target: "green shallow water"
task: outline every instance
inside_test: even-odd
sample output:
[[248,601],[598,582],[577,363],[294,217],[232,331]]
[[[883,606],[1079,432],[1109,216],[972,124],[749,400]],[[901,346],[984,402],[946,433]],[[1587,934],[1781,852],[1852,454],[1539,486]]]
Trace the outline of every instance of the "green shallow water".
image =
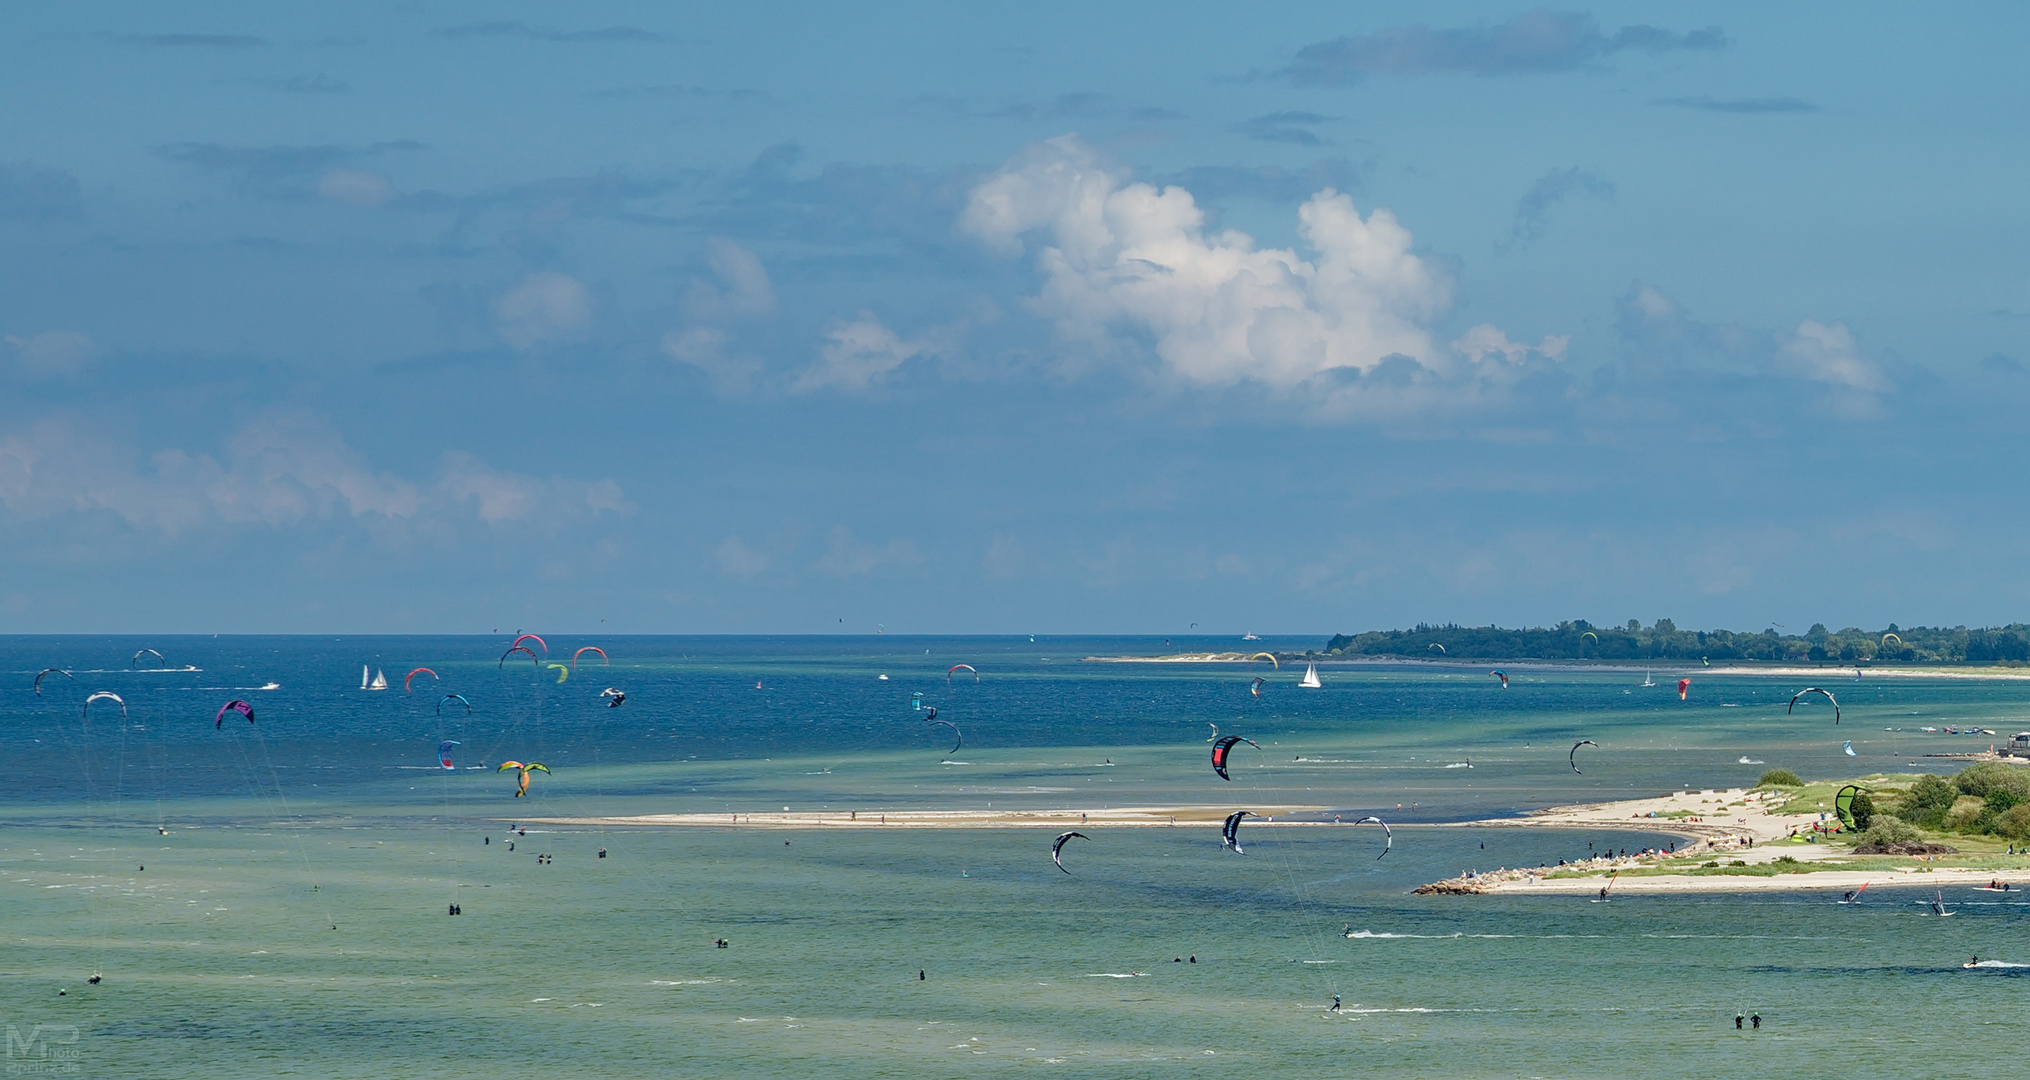
[[[1247,857],[1222,855],[1209,828],[1099,830],[1066,850],[1074,876],[1050,867],[1043,830],[530,830],[509,853],[502,829],[415,827],[129,831],[9,828],[0,849],[5,955],[0,1014],[11,1025],[76,1025],[79,1076],[500,1076],[567,1070],[602,1076],[1602,1076],[1734,1076],[1769,1067],[1858,1075],[1906,1074],[1890,1063],[1922,1060],[1917,1075],[1983,1075],[2023,1016],[2024,969],[1961,971],[1966,953],[2010,955],[2026,906],[1953,896],[1954,919],[1930,918],[1916,890],[1872,890],[1857,908],[1814,897],[1426,898],[1405,895],[1415,882],[1482,860],[1483,831],[1410,827],[1377,863],[1371,830],[1255,828]],[[1522,862],[1584,846],[1582,835],[1540,832],[1510,849]],[[1737,1036],[1731,1015],[1759,1009],[1766,1030]]]
[[[1150,641],[647,639],[606,642],[616,662],[568,682],[495,663],[501,643],[471,639],[0,640],[0,668],[29,673],[0,695],[13,781],[0,795],[0,1023],[10,1027],[8,1075],[195,1077],[935,1077],[1414,1076],[1735,1077],[1772,1069],[1810,1075],[1995,1077],[2013,1062],[2030,968],[1960,969],[1968,954],[2030,965],[2024,905],[1967,889],[1947,894],[1956,916],[1934,919],[1918,889],[1873,888],[1852,908],[1818,895],[1414,898],[1415,885],[1477,867],[1531,865],[1663,840],[1624,833],[1420,827],[1560,803],[1751,783],[1767,762],[1819,777],[1955,766],[1923,754],[1975,749],[1995,739],[1918,731],[1951,723],[2019,730],[2030,689],[1886,676],[1837,685],[1847,720],[1785,707],[1791,680],[1696,674],[1691,702],[1628,673],[1514,669],[1509,693],[1473,668],[1327,668],[1323,691],[1299,691],[1285,670],[1256,699],[1233,667],[1079,665],[1074,655],[1157,650]],[[1376,828],[1244,826],[1245,857],[1221,852],[1212,828],[1090,829],[1051,867],[1048,830],[547,829],[509,837],[506,819],[670,812],[1161,805],[1302,806],[1385,815],[1398,829],[1387,859]],[[476,706],[439,716],[433,696],[357,691],[361,657],[398,672],[430,662]],[[1209,725],[1253,737],[1224,784],[1205,765]],[[956,759],[907,705],[918,690],[967,731]],[[508,756],[549,762],[524,800],[490,766]],[[214,728],[213,711],[229,693],[256,701],[259,725]],[[142,644],[160,648],[199,672],[121,671]],[[78,717],[83,692],[117,687],[131,711]],[[60,656],[83,682],[27,692],[32,673]],[[458,772],[433,768],[439,740],[458,739]],[[981,683],[944,680],[961,659],[986,669]],[[1565,761],[1576,738],[1595,739],[1577,776]],[[596,691],[624,685],[629,705],[607,711]],[[1760,1010],[1765,1030],[1735,1033],[1741,1010]]]

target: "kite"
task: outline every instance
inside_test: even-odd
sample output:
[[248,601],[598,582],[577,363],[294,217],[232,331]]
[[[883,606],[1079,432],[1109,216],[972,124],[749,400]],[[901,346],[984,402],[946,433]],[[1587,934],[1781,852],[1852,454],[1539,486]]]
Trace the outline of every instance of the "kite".
[[1055,840],[1052,846],[1052,859],[1059,869],[1069,874],[1069,870],[1063,867],[1061,860],[1061,850],[1068,841],[1074,838],[1091,840],[1091,838],[1077,831],[1070,831],[1059,835]]
[[1245,742],[1252,747],[1260,749],[1259,744],[1242,737],[1229,735],[1221,737],[1216,741],[1211,752],[1211,763],[1216,773],[1224,780],[1232,780],[1227,771],[1229,755],[1236,744]]
[[252,724],[255,720],[254,711],[247,701],[235,699],[227,702],[219,709],[215,717],[215,730],[222,728],[223,718],[228,712],[236,711],[243,715]]
[[612,688],[606,688],[599,694],[603,698],[609,698],[607,707],[612,708],[620,707],[626,700],[625,692]]
[[927,719],[923,722],[933,725],[950,727],[955,735],[955,745],[947,755],[957,752],[963,742],[961,730],[953,723],[945,720]]
[[46,676],[53,673],[62,675],[66,678],[75,681],[74,676],[67,670],[55,668],[46,668],[36,675],[33,685],[35,694],[40,697],[40,684]]
[[1793,695],[1786,710],[1786,715],[1790,715],[1799,700],[1807,695],[1816,693],[1824,696],[1835,708],[1836,726],[1840,721],[1840,708],[1835,698],[1829,691],[1815,687],[1808,687]]
[[1580,746],[1591,745],[1598,747],[1598,744],[1590,740],[1582,740],[1574,743],[1568,758],[1568,760],[1575,774],[1582,772],[1576,764],[1576,751]]
[[1385,831],[1385,845],[1383,853],[1377,856],[1378,860],[1385,857],[1392,848],[1392,830],[1387,823],[1376,817],[1370,816],[1357,820],[1355,824],[1373,823],[1381,825]]
[[461,695],[453,693],[444,695],[437,705],[437,713],[441,716],[442,705],[447,702],[455,701],[463,704],[466,708],[468,715],[472,712],[472,707],[469,701]]
[[1238,842],[1237,831],[1242,819],[1249,816],[1255,816],[1249,811],[1242,810],[1235,812],[1227,817],[1222,827],[1222,843],[1223,849],[1229,849],[1238,854],[1245,854]]
[[522,797],[528,791],[531,770],[541,771],[547,774],[551,771],[544,765],[536,762],[524,763],[510,760],[502,763],[496,772],[503,772],[511,768],[519,770],[519,782],[515,797]]
[[81,719],[85,718],[88,714],[90,704],[97,701],[110,700],[119,704],[123,718],[129,714],[123,698],[114,693],[106,691],[100,691],[92,694],[85,700],[81,713]]
[[438,754],[441,767],[446,770],[456,769],[451,757],[451,748],[462,745],[459,741],[447,740],[440,743]]
[[976,668],[969,664],[962,663],[952,666],[948,671],[947,680],[950,684],[953,675],[960,670],[967,670],[975,675],[976,685],[980,680],[980,675]]
[[442,679],[434,670],[424,667],[420,667],[411,671],[404,679],[404,686],[405,692],[411,692],[411,683],[414,677],[418,674],[428,674],[434,679]]

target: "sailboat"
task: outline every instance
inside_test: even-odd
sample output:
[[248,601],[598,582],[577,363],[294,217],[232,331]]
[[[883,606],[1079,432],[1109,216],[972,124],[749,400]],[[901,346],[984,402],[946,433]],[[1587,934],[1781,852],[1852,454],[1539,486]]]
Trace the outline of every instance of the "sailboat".
[[362,671],[362,680],[360,689],[364,690],[368,689],[370,684],[369,679],[369,667],[363,664]]
[[1249,632],[1244,634],[1243,641],[1255,641],[1260,640],[1260,636]]
[[1307,670],[1299,685],[1306,688],[1322,688],[1322,683],[1318,675],[1314,664],[1307,664]]
[[1644,687],[1653,687],[1657,685],[1652,678],[1650,669],[1645,669],[1645,682],[1641,685]]
[[387,690],[388,684],[383,673],[377,670],[371,682],[367,688],[371,690]]

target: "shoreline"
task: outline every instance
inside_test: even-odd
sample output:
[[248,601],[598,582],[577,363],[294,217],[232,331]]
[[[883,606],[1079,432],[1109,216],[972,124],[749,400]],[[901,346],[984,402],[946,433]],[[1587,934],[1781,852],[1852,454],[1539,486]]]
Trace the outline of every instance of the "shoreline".
[[[1300,653],[1278,654],[1279,661],[1339,669],[1372,666],[1475,669],[1492,665],[1515,671],[1544,671],[1628,674],[1651,672],[1674,678],[1718,675],[1852,681],[1856,669],[1865,677],[1898,677],[1982,681],[2030,681],[2030,669],[1987,667],[1855,667],[1851,665],[1776,665],[1763,667],[1734,664],[1707,667],[1682,661],[1656,664],[1643,664],[1589,660],[1501,659],[1429,659],[1418,657],[1359,656],[1315,657]],[[1082,656],[1081,663],[1144,664],[1244,664],[1256,662],[1253,654],[1224,652],[1129,656]]]
[[[1218,826],[1237,808],[1222,806],[1182,805],[1178,806],[1093,809],[994,810],[912,810],[737,812],[633,815],[616,817],[498,818],[490,820],[570,826],[687,827],[786,829],[839,828],[864,829],[897,828],[1033,828],[1093,826],[1126,827]],[[1329,813],[1327,806],[1276,806],[1255,811],[1248,826],[1332,826],[1335,822],[1275,820],[1293,814]]]
[[[1842,844],[1791,842],[1790,836],[1809,835],[1818,813],[1777,814],[1772,808],[1786,797],[1749,788],[1684,790],[1647,798],[1549,807],[1516,817],[1394,825],[1394,829],[1524,829],[1603,830],[1678,837],[1675,852],[1649,851],[1621,857],[1603,857],[1557,866],[1472,870],[1412,890],[1422,895],[1591,895],[1615,874],[1614,893],[1677,894],[1754,891],[1848,891],[1863,886],[1954,886],[2002,881],[2030,893],[2030,866],[2013,870],[1933,866],[1924,857],[1910,857],[1910,864],[1855,868],[1842,864],[1853,854]],[[913,810],[767,811],[488,819],[530,825],[609,828],[826,829],[1217,828],[1233,806],[1176,805],[1104,808]],[[1329,807],[1282,805],[1255,810],[1249,829],[1359,827],[1352,821],[1319,820]],[[1741,862],[1744,868],[1761,868],[1787,856],[1805,865],[1794,873],[1654,873],[1665,867],[1691,868],[1691,860]]]

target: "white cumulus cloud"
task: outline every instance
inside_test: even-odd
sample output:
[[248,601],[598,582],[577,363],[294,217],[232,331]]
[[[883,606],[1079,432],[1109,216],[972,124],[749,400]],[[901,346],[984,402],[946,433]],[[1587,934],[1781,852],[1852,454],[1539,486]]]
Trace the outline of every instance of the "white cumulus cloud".
[[863,312],[855,321],[831,329],[821,350],[819,362],[806,369],[791,386],[794,391],[806,391],[829,387],[860,391],[890,373],[910,359],[927,351],[921,343],[903,340],[871,313]]
[[685,295],[683,305],[686,313],[694,319],[711,320],[755,317],[776,311],[778,301],[770,278],[756,254],[724,238],[711,238],[706,245],[707,262],[719,283],[693,281]]
[[589,327],[594,307],[592,295],[584,284],[567,275],[551,272],[530,273],[495,302],[493,311],[498,335],[511,347],[526,349],[540,345],[565,343],[582,338]]
[[1804,377],[1841,390],[1873,395],[1889,388],[1889,380],[1875,363],[1863,356],[1852,332],[1843,324],[1828,325],[1807,318],[1780,345],[1777,355],[1779,366]]
[[1440,267],[1413,253],[1413,237],[1387,208],[1361,214],[1349,196],[1325,188],[1299,208],[1299,234],[1310,253],[1257,247],[1252,237],[1237,231],[1207,232],[1203,212],[1186,189],[1128,182],[1101,164],[1083,144],[1069,135],[1033,146],[973,191],[960,226],[997,252],[1018,253],[1032,237],[1034,258],[1046,281],[1034,305],[1069,338],[1108,348],[1120,326],[1147,335],[1167,371],[1191,383],[1216,386],[1250,380],[1285,389],[1334,369],[1372,370],[1390,356],[1401,355],[1437,372],[1458,366],[1453,355],[1435,345],[1427,326],[1451,304],[1452,283]]

